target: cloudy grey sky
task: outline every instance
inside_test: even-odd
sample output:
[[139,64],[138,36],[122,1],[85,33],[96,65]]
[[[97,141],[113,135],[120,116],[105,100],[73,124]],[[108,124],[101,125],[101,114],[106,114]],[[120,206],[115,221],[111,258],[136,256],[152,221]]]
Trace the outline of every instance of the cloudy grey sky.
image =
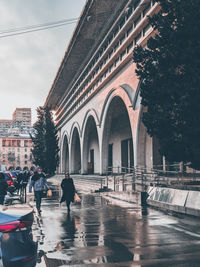
[[[69,42],[76,24],[72,24],[35,32],[3,38],[0,33],[0,96],[1,101],[0,106],[0,119],[11,119],[14,111],[16,107],[31,107],[33,112],[33,123],[36,119],[36,114],[35,110],[37,106],[43,105],[54,79],[59,66],[64,55],[64,53]],[[79,17],[86,0],[0,0],[0,8],[1,12],[0,21],[0,32],[10,29],[58,21],[64,19],[77,18]]]

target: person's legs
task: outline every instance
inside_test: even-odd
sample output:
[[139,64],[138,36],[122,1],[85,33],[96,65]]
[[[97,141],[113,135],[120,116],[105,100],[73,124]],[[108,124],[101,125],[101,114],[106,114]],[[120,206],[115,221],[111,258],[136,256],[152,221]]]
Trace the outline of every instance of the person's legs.
[[39,213],[40,211],[41,202],[42,196],[42,192],[40,191],[36,191],[33,193],[35,193],[36,207],[38,211]]
[[67,207],[69,213],[70,211],[70,201],[68,200],[66,200],[66,203]]
[[0,205],[3,205],[4,203],[4,201],[5,195],[0,195]]

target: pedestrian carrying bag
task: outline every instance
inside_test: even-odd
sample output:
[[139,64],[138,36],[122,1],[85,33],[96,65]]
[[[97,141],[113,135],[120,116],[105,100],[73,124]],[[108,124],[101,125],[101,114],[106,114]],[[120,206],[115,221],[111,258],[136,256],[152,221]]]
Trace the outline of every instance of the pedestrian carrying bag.
[[52,192],[50,188],[47,192],[47,196],[48,198],[52,198]]
[[81,200],[76,192],[74,195],[74,202],[76,203],[80,203],[81,201]]

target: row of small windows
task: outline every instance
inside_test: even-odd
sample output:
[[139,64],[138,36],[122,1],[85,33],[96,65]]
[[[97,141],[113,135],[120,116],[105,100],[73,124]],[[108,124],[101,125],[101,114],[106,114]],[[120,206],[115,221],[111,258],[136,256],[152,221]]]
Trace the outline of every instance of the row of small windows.
[[[7,154],[2,154],[2,158],[5,159],[6,159],[6,155],[8,159],[9,160],[11,156],[15,159],[15,154],[9,155],[11,154],[5,155]],[[31,154],[29,158],[27,154],[25,154],[24,157],[26,159],[30,158],[28,159],[31,160],[32,160],[32,156]],[[19,161],[20,159],[20,155],[18,155],[16,159]]]
[[[122,44],[128,37],[133,30],[147,13],[155,1],[151,1],[145,4],[146,6],[144,10],[140,14],[133,22],[133,23],[128,29],[120,38],[116,43],[114,47],[108,53],[102,61],[98,64],[97,68],[93,72],[81,88],[80,87],[81,84],[93,67],[95,66],[99,59],[117,34],[124,25],[126,21],[137,8],[140,4],[141,0],[135,2],[133,7],[129,7],[125,17],[122,18],[119,23],[116,27],[112,32],[111,36],[107,38],[107,42],[102,47],[97,55],[90,64],[79,80],[75,88],[71,92],[72,94],[70,98],[68,98],[68,103],[72,106],[76,100],[84,90],[90,83],[112,56],[114,53]],[[112,65],[108,67],[108,68],[95,84],[90,90],[91,91],[101,82],[104,77],[106,77],[109,72],[111,72],[112,68],[117,65],[119,61],[123,59],[126,53],[129,53],[132,47],[138,43],[142,36],[145,36],[151,27],[149,24],[134,38],[134,41],[128,45],[127,49],[123,51],[120,55],[120,57],[116,59]],[[82,103],[85,98],[83,95],[79,101],[78,107]],[[73,112],[76,108],[71,108],[69,113]]]
[[[25,166],[27,164],[29,163],[26,161],[24,161]],[[2,161],[4,165],[6,162],[5,160]],[[17,162],[20,163],[20,161]]]
[[[20,140],[2,140],[2,146],[5,147],[21,147],[22,145],[22,144]],[[29,147],[30,143],[29,141],[25,140],[24,143],[24,147]]]
[[[13,148],[9,147],[8,150],[11,151],[11,149],[14,153],[16,150],[16,148]],[[18,152],[19,152],[23,150],[24,149],[20,147],[20,149],[18,146],[17,151]],[[28,148],[25,147],[24,150],[24,152],[28,152]],[[3,150],[4,151],[8,149],[4,147],[3,147],[2,151]]]

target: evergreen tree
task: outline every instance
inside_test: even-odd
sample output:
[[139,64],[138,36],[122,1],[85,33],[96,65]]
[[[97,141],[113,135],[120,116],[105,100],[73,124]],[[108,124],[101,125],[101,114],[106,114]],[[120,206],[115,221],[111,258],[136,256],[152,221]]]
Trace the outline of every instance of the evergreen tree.
[[52,113],[48,107],[38,107],[37,110],[37,116],[38,118],[36,122],[33,127],[34,127],[35,131],[34,135],[31,136],[33,143],[33,147],[32,151],[34,158],[34,164],[40,166],[46,173],[50,174],[54,174],[55,170],[59,163],[59,159],[58,152],[59,152],[58,143],[57,131],[53,121],[52,114]]
[[45,152],[46,152],[45,158],[46,164],[45,162],[46,168],[49,174],[54,174],[55,171],[57,166],[59,165],[59,158],[58,154],[59,150],[58,143],[57,130],[54,124],[53,117],[52,119],[52,114],[49,108],[45,108],[45,138],[46,148]]
[[155,31],[156,35],[148,40],[147,48],[136,47],[134,51],[133,59],[137,66],[136,72],[141,81],[141,90],[142,104],[147,107],[147,112],[144,113],[143,120],[149,134],[158,138],[160,145],[160,151],[162,155],[165,155],[167,160],[189,162],[192,168],[200,169],[200,91],[200,0],[155,0],[155,2],[160,2],[161,8],[160,12],[149,18],[149,22]]
[[45,138],[44,140],[45,132],[45,124],[44,111],[43,107],[38,107],[37,110],[37,120],[33,126],[34,130],[35,130],[33,135],[31,135],[31,137],[33,144],[32,155],[33,153],[33,162],[34,164],[39,166],[43,169],[45,170]]

